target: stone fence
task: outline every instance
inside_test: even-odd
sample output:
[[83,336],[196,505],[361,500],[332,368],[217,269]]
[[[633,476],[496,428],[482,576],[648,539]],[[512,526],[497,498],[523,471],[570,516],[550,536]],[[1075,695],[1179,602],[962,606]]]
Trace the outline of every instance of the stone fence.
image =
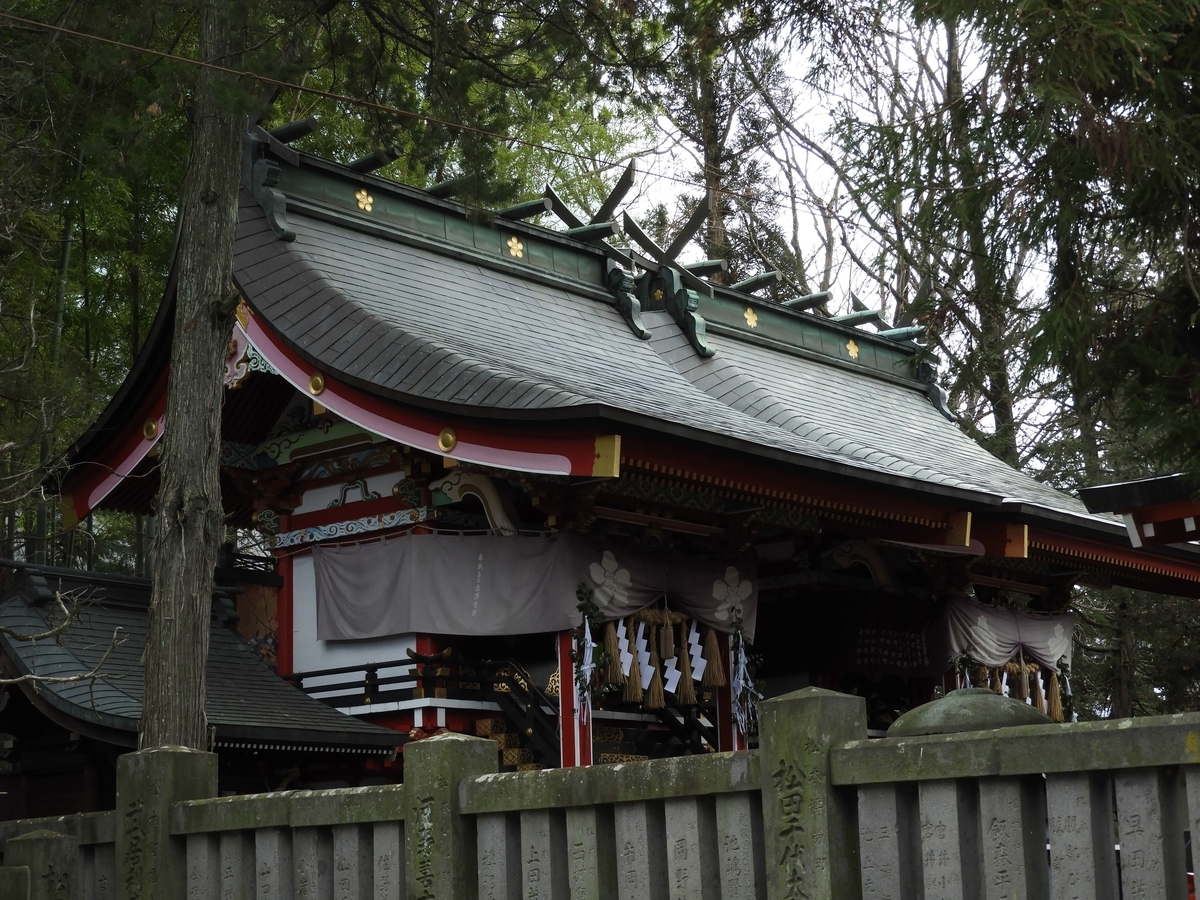
[[117,811],[1,824],[0,898],[43,900],[303,898],[373,900],[609,898],[663,900],[906,898],[1063,898],[1183,900],[1187,895],[1186,833],[1200,812],[1200,714],[1070,725],[1051,725],[867,741],[863,699],[809,688],[761,705],[761,750],[574,769],[498,774],[494,742],[449,733],[406,745],[405,785],[216,798],[216,756],[174,747],[131,753],[119,759]]

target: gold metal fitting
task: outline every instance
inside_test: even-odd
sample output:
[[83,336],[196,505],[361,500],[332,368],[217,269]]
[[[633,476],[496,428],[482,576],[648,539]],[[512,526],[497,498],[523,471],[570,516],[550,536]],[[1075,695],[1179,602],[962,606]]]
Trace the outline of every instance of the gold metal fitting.
[[159,427],[158,422],[154,419],[147,419],[144,424],[142,430],[143,435],[146,440],[152,440],[158,435]]
[[239,302],[235,310],[235,318],[244,331],[248,329],[249,317],[249,309],[243,297]]
[[319,395],[325,390],[325,380],[322,374],[318,373],[313,373],[309,380],[308,389],[312,395]]
[[452,450],[457,445],[457,437],[455,432],[452,428],[446,427],[440,433],[438,437],[438,447],[441,452],[446,453]]

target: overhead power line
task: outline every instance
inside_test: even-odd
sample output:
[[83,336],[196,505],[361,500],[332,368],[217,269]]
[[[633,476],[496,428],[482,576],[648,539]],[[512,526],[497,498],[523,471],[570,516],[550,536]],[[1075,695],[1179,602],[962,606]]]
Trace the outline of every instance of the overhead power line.
[[[284,80],[248,70],[238,69],[163,51],[15,15],[0,10],[0,19],[39,29],[116,47],[130,51],[258,82],[269,86],[296,91],[329,100],[474,134],[508,144],[516,144],[549,153],[565,156],[602,168],[615,168],[621,165],[620,161],[602,159],[576,151],[433,116]],[[791,210],[791,205],[766,197],[719,188],[715,192],[726,197],[752,203],[759,202],[783,211]],[[699,187],[697,181],[664,173],[656,173],[654,177],[691,188]],[[969,254],[970,249],[942,242],[932,237],[927,239],[930,245],[956,253]],[[825,206],[813,200],[795,197],[794,201],[822,214],[831,213]],[[1052,272],[1029,263],[1019,263],[1023,269],[1048,275]],[[1007,265],[1013,260],[989,254],[989,258]],[[832,213],[838,221],[845,222],[844,216]]]

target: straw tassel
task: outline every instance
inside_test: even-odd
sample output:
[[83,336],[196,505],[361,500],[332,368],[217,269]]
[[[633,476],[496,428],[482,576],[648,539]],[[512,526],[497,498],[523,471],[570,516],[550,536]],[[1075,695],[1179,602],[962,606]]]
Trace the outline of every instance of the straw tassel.
[[[623,701],[630,703],[641,703],[644,695],[641,683],[641,676],[640,663],[636,647],[632,647],[633,641],[632,636],[630,641],[633,657],[629,673],[626,678],[622,697]],[[632,620],[628,620],[627,627],[632,624]],[[628,632],[632,635],[632,631]]]
[[625,678],[621,666],[620,649],[614,620],[606,623],[604,635],[604,648],[607,659],[603,679],[606,684],[625,684]]
[[720,647],[715,630],[710,628],[706,633],[703,648],[703,654],[707,664],[702,679],[702,687],[725,687],[727,683],[725,672],[721,659]]
[[636,656],[631,666],[631,671],[628,677],[622,693],[622,700],[628,703],[639,704],[643,702],[644,694],[641,684],[640,669],[640,664]]
[[994,693],[999,694],[1003,693],[1002,677],[1000,668],[991,670],[991,688]]
[[673,637],[673,629],[669,615],[665,616],[660,629],[660,652],[662,659],[668,659],[676,655]]
[[1033,696],[1035,708],[1040,712],[1046,713],[1046,704],[1042,689],[1042,682],[1040,676],[1040,670],[1035,669],[1033,673]]
[[644,708],[649,709],[661,709],[666,707],[663,683],[660,668],[660,661],[657,650],[652,641],[650,663],[653,672],[649,686],[645,693]]
[[681,674],[679,685],[676,694],[678,704],[686,706],[695,705],[697,701],[694,688],[693,675],[687,643],[687,626],[685,622],[680,624],[681,632],[678,643],[678,667]]
[[1048,714],[1053,721],[1060,723],[1064,721],[1064,717],[1062,705],[1058,673],[1052,670],[1049,675],[1048,688]]

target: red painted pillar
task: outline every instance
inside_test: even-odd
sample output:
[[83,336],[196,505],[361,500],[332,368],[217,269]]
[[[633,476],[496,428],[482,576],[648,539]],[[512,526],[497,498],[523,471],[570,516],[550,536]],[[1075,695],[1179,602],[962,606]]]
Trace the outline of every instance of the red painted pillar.
[[[289,674],[293,672],[294,660],[293,573],[292,556],[282,549],[276,553],[277,561],[277,572],[284,581],[277,594],[276,624],[277,630],[277,671],[281,674]],[[280,533],[286,533],[290,527],[290,516],[285,514],[280,516]]]
[[561,742],[561,765],[565,767],[592,765],[591,719],[589,714],[587,721],[581,721],[578,697],[574,674],[574,663],[570,656],[575,643],[571,632],[565,631],[558,634],[558,653],[560,678],[559,711]]

